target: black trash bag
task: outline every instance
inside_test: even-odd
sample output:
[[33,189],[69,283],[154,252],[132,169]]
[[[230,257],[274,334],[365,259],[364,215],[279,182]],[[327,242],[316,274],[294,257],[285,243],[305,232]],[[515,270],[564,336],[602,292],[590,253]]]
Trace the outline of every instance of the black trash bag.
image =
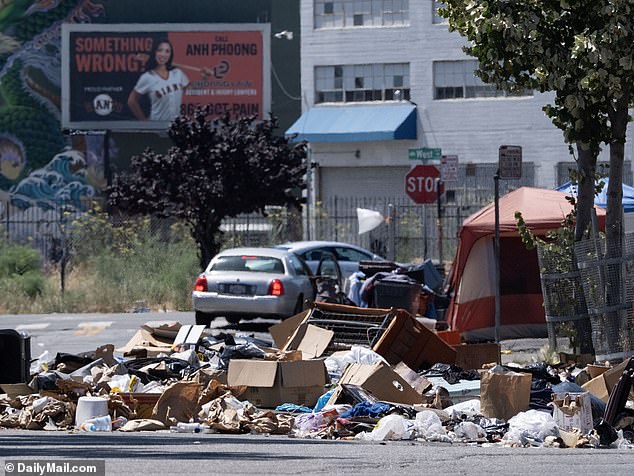
[[91,353],[76,355],[77,354],[61,353],[57,353],[52,366],[53,369],[57,369],[62,364],[64,372],[69,374],[91,363],[97,359],[94,352]]
[[265,351],[253,343],[244,343],[246,344],[229,345],[224,347],[221,352],[219,357],[220,361],[220,365],[219,369],[224,370],[228,369],[230,359],[263,359],[265,355]]
[[[129,373],[136,376],[145,384],[151,381],[170,379],[181,379],[186,372],[190,372],[195,370],[190,363],[184,360],[170,357],[157,357],[153,358],[141,358],[126,362],[125,365]],[[150,369],[146,371],[139,370],[144,367],[158,363],[165,363],[165,369]]]
[[[520,367],[503,365],[504,368],[511,371],[529,373],[532,375],[533,381],[538,380],[543,380],[553,385],[561,383],[562,381],[558,374],[549,365],[544,362],[536,362]],[[544,388],[544,386],[538,388]]]
[[472,421],[476,424],[483,428],[486,434],[486,437],[489,442],[493,442],[500,441],[507,432],[509,428],[509,424],[505,420],[494,418],[490,418],[482,416],[475,416]]
[[425,376],[441,376],[450,384],[455,384],[462,380],[480,380],[480,375],[475,369],[465,370],[453,364],[436,363],[429,369],[422,374]]
[[69,375],[54,370],[50,370],[36,375],[29,383],[28,386],[32,388],[35,392],[39,392],[43,390],[57,390],[58,388],[56,384],[57,380],[69,380],[71,379]]

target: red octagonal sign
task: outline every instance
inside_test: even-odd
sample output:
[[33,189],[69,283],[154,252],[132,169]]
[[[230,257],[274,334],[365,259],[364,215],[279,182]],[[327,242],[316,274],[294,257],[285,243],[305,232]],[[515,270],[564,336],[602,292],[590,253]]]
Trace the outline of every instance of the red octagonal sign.
[[440,194],[444,193],[444,183],[439,181],[440,173],[438,168],[432,165],[417,165],[408,172],[406,176],[406,193],[415,203],[424,204],[436,202],[439,194],[438,187],[440,182]]

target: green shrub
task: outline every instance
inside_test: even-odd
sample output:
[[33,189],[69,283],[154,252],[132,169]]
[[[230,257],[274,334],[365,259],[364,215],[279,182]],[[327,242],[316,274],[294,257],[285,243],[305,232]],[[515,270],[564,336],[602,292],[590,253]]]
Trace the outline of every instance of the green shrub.
[[7,299],[16,299],[20,296],[24,296],[32,299],[42,293],[45,285],[45,279],[41,269],[41,258],[38,252],[29,246],[8,243],[3,239],[0,243],[0,288]]

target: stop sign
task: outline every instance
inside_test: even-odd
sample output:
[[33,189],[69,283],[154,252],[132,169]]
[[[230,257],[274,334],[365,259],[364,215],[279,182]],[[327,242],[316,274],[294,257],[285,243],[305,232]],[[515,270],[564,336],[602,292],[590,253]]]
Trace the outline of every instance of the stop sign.
[[439,169],[432,165],[417,165],[408,172],[406,176],[406,194],[416,203],[423,204],[436,202],[439,193],[438,188],[440,182],[440,194],[444,193],[444,184],[439,181],[440,173]]

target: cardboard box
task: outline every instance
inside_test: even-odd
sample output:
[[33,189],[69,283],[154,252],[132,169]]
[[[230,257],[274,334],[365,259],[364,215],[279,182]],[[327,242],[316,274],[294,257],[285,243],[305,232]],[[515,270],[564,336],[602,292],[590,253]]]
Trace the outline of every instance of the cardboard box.
[[229,364],[227,380],[229,386],[247,386],[246,392],[240,398],[248,400],[258,407],[273,408],[285,403],[291,403],[299,405],[314,406],[320,396],[325,392],[324,387],[328,382],[324,361],[318,360],[276,361],[231,359]]
[[[371,365],[363,364],[351,364],[346,367],[338,383],[341,384],[351,384],[358,385],[370,393],[379,400],[388,402],[406,404],[410,405],[423,403],[423,398],[422,394],[417,392],[409,383],[398,374],[388,365],[382,362],[379,362]],[[327,404],[334,404],[338,396],[336,391]]]
[[500,357],[500,345],[497,343],[482,343],[478,344],[462,344],[453,347],[456,352],[456,365],[466,370],[473,369],[480,369],[484,364],[495,363],[499,363]]
[[553,394],[553,417],[559,428],[568,431],[572,431],[576,427],[584,434],[589,433],[593,428],[593,421],[591,405],[591,398],[589,392],[581,393],[557,393]]
[[[582,385],[583,389],[588,391],[605,402],[607,403],[610,394],[617,383],[623,372],[630,360],[630,358],[620,364],[604,372],[600,375],[586,383]],[[630,393],[630,398],[634,398],[632,394],[634,394],[634,388]]]
[[395,365],[402,361],[414,371],[430,367],[437,363],[455,363],[456,357],[456,351],[434,333],[405,311],[401,311],[395,317],[374,347],[373,350],[385,358],[388,363]]
[[118,395],[122,398],[123,402],[131,408],[136,414],[136,419],[151,419],[154,407],[158,401],[162,394],[160,393],[119,393]]

